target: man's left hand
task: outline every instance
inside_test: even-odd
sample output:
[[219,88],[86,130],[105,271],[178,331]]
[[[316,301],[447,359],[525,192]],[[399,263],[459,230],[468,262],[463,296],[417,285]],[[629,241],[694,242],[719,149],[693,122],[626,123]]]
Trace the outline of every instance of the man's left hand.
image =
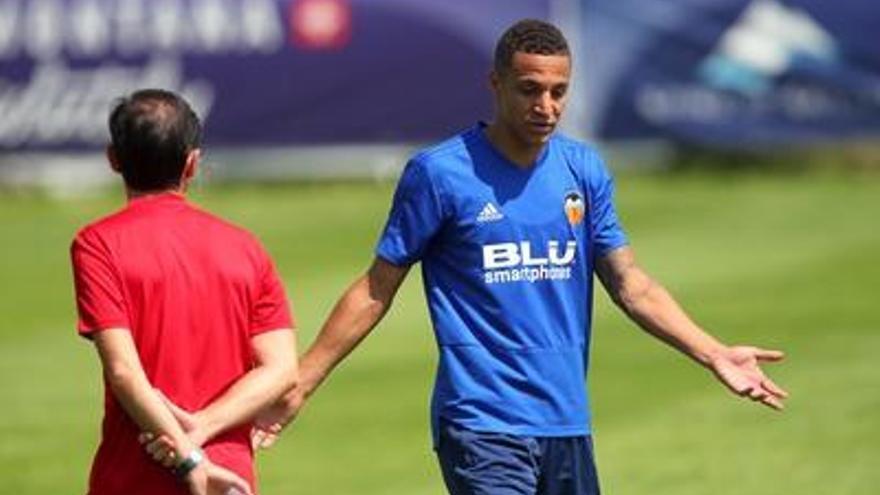
[[748,346],[735,346],[725,348],[710,359],[709,366],[718,379],[732,391],[738,395],[748,398],[777,410],[784,409],[783,400],[788,397],[788,393],[777,385],[764,374],[759,365],[763,362],[777,362],[783,359],[784,355],[781,351],[769,350]]

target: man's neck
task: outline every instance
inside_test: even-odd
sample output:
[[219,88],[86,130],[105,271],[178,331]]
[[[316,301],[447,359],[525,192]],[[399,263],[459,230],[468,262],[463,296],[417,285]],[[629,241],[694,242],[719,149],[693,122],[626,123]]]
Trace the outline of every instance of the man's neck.
[[486,137],[495,148],[501,154],[509,161],[520,168],[528,168],[533,167],[542,150],[543,145],[529,145],[516,138],[511,132],[503,127],[496,121],[491,123],[486,127],[485,132]]
[[164,189],[144,191],[135,190],[127,187],[125,189],[127,199],[131,200],[144,197],[166,194],[173,194],[181,197],[185,197],[185,187],[179,187]]

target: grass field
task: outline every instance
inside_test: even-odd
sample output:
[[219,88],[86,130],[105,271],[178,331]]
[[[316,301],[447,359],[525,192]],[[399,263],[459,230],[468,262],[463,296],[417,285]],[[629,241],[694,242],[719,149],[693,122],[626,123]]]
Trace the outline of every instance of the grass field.
[[[786,350],[789,359],[769,372],[793,394],[783,415],[731,397],[705,372],[643,335],[599,297],[590,382],[594,408],[598,462],[605,492],[612,495],[713,494],[876,494],[880,485],[880,237],[880,177],[848,177],[820,174],[763,177],[754,175],[688,175],[627,175],[618,179],[619,209],[644,266],[671,289],[700,322],[727,341],[757,343]],[[88,468],[97,441],[101,404],[101,382],[92,346],[76,337],[67,246],[77,226],[121,204],[120,194],[64,201],[24,195],[0,196],[0,221],[2,225],[0,357],[0,462],[2,494],[83,494]],[[260,456],[263,494],[443,494],[429,441],[427,408],[436,355],[417,273],[408,280],[388,317],[326,384],[277,447]],[[275,257],[289,288],[301,328],[301,345],[308,344],[339,292],[367,265],[392,192],[391,185],[221,186],[194,193],[198,202],[258,232]]]

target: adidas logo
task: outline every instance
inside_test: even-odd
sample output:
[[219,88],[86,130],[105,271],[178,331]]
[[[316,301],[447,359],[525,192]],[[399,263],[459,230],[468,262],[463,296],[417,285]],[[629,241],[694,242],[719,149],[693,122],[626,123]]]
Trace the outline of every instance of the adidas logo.
[[479,214],[477,218],[477,223],[483,223],[501,220],[505,216],[490,202],[488,202]]

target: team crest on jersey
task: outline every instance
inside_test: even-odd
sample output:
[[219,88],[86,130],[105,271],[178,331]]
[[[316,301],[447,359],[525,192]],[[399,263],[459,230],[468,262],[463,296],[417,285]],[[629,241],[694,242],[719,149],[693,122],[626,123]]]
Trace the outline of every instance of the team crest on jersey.
[[564,211],[569,222],[573,227],[579,224],[583,221],[585,214],[586,206],[582,196],[579,192],[573,191],[566,194],[564,201]]

